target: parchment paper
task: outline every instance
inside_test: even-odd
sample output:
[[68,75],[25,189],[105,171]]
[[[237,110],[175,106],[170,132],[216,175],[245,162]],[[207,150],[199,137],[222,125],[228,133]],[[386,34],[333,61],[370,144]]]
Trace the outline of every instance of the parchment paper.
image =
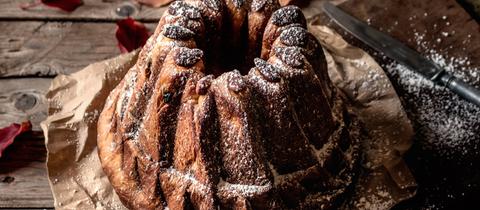
[[[334,83],[350,100],[350,111],[362,120],[368,137],[362,141],[365,151],[365,158],[357,183],[353,189],[353,196],[348,198],[342,208],[348,209],[388,209],[402,200],[412,197],[415,193],[416,183],[401,157],[410,146],[413,133],[412,126],[401,106],[399,99],[382,69],[370,56],[360,49],[351,46],[332,30],[324,26],[310,25],[309,29],[322,43],[325,49],[331,78]],[[45,135],[48,154],[47,165],[49,178],[55,201],[55,207],[59,209],[124,209],[102,170],[97,153],[96,140],[96,125],[99,114],[109,93],[123,77],[126,72],[135,62],[137,53],[131,53],[108,60],[92,64],[80,71],[71,75],[61,75],[55,78],[47,95],[49,106],[49,117],[41,124]]]

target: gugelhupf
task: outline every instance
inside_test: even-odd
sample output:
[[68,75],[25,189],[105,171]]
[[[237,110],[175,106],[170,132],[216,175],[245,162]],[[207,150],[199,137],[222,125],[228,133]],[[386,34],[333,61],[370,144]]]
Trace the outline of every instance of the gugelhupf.
[[98,140],[99,156],[105,172],[124,205],[132,209],[327,209],[335,207],[355,179],[359,156],[358,125],[348,113],[342,100],[329,79],[324,54],[316,38],[306,30],[306,21],[300,9],[294,6],[279,8],[277,0],[187,0],[172,3],[161,19],[155,32],[143,48],[136,63],[109,96],[98,122]]

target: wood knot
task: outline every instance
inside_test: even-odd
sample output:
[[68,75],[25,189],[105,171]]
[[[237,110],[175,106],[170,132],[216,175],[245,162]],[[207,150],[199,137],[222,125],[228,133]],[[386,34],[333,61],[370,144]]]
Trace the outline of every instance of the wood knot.
[[134,16],[132,15],[136,12],[136,8],[132,5],[129,3],[121,5],[115,9],[115,14],[122,17],[127,17]]
[[18,95],[15,100],[15,104],[14,105],[16,109],[24,111],[34,108],[37,103],[37,99],[36,96],[29,94],[24,93],[19,95]]
[[15,179],[16,178],[9,176],[7,176],[2,179],[2,183],[7,183],[8,184],[12,183]]

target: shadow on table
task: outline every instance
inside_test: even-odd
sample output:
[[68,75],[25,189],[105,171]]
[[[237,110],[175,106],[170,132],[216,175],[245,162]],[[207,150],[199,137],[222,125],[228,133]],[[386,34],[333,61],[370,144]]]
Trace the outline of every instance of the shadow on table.
[[[0,175],[3,175],[14,172],[14,171],[27,166],[33,162],[40,162],[44,163],[46,159],[46,151],[44,139],[42,132],[34,132],[25,133],[17,137],[12,145],[11,145],[5,150],[0,158]],[[4,181],[9,182],[8,178],[2,178],[0,182]]]

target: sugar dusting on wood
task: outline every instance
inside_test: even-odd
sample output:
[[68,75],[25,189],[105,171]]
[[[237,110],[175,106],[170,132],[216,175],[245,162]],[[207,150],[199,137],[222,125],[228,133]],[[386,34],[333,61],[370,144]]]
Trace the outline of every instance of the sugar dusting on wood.
[[[417,136],[422,139],[422,148],[432,150],[447,158],[451,158],[466,154],[478,154],[478,148],[476,144],[480,138],[478,132],[480,129],[480,108],[466,101],[442,86],[437,85],[413,71],[397,63],[390,63],[385,69],[407,95],[404,99],[407,104],[411,104],[414,110],[407,110],[417,121]],[[470,84],[475,85],[479,89],[480,79],[479,68],[468,67],[471,61],[466,57],[450,57],[428,48],[429,44],[424,39],[424,35],[415,32],[415,38],[416,44],[426,50],[428,53],[427,57],[449,73]],[[444,31],[443,36],[448,33]],[[440,100],[431,100],[435,98]]]

